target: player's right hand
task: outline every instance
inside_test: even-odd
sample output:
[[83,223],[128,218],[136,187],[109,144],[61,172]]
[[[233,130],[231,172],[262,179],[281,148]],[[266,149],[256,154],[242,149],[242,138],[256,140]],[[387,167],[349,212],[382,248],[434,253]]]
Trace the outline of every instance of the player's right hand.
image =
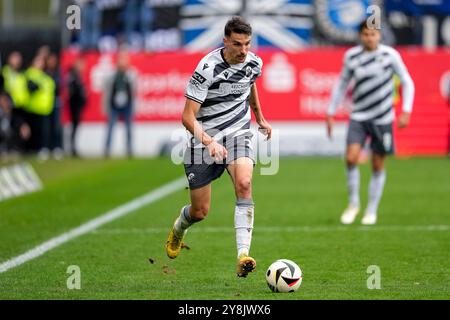
[[410,113],[403,112],[400,116],[399,119],[398,124],[398,128],[402,129],[407,127],[409,125],[410,119]]
[[209,155],[217,162],[219,162],[226,158],[227,156],[227,151],[225,147],[213,140],[210,144],[207,145],[208,151],[209,151]]
[[332,139],[333,127],[333,122],[334,124],[333,117],[331,116],[327,116],[326,121],[327,131],[327,135],[329,139]]

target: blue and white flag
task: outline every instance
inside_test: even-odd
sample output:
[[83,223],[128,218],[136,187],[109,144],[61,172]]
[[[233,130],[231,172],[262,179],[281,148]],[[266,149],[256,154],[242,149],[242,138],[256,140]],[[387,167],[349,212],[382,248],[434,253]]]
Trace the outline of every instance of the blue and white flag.
[[180,27],[183,32],[185,48],[190,51],[204,51],[219,46],[222,42],[224,34],[224,27],[228,19],[234,15],[239,15],[243,17],[252,25],[253,30],[252,47],[267,46],[274,47],[288,51],[298,50],[311,42],[314,9],[311,0],[187,0],[181,9],[181,18]]

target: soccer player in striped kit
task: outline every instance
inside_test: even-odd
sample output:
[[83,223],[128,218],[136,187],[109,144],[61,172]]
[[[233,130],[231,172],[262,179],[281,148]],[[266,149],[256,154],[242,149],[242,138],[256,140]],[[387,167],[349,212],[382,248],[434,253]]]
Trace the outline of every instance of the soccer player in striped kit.
[[398,52],[394,49],[380,43],[381,37],[381,30],[370,27],[366,21],[360,24],[359,33],[361,45],[351,48],[345,53],[343,68],[338,82],[333,91],[331,101],[328,108],[327,125],[328,136],[332,138],[333,116],[351,80],[353,80],[352,98],[353,104],[347,136],[346,160],[347,182],[349,197],[349,203],[341,217],[341,221],[344,225],[353,223],[360,210],[360,200],[359,196],[360,182],[360,175],[358,165],[358,158],[367,138],[371,138],[372,160],[372,175],[369,187],[369,201],[362,220],[363,225],[372,225],[376,223],[378,205],[382,195],[386,178],[386,174],[384,164],[386,155],[394,153],[394,149],[392,124],[395,116],[393,105],[393,98],[394,90],[393,75],[397,74],[401,82],[403,91],[403,101],[402,112],[398,120],[398,128],[404,128],[408,126],[413,106],[414,90],[414,84]]
[[271,127],[262,114],[255,81],[262,73],[262,59],[249,51],[252,32],[251,26],[240,17],[234,17],[227,22],[225,28],[224,47],[212,51],[200,61],[186,89],[186,102],[183,114],[183,124],[190,133],[190,141],[185,153],[184,166],[190,189],[191,203],[183,207],[170,232],[166,244],[167,255],[172,259],[177,257],[183,245],[182,241],[189,227],[205,218],[208,214],[211,200],[211,182],[221,176],[226,169],[229,174],[235,189],[236,203],[234,215],[237,249],[237,276],[245,277],[256,268],[256,262],[249,254],[252,235],[254,215],[254,205],[252,197],[252,176],[255,159],[251,143],[252,133],[250,129],[251,109],[259,126],[265,131],[269,140],[271,136]]

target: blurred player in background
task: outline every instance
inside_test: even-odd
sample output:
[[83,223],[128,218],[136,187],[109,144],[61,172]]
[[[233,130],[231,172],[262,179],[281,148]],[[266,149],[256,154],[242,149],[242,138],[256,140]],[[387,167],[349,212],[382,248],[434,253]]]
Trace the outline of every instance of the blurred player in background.
[[344,58],[344,63],[340,78],[333,92],[328,110],[327,123],[328,137],[332,137],[333,117],[351,79],[355,80],[352,92],[353,108],[351,114],[347,137],[346,161],[347,169],[347,182],[349,194],[349,205],[340,218],[343,224],[352,224],[360,210],[360,200],[359,196],[360,182],[360,175],[358,165],[358,159],[362,148],[367,138],[371,138],[372,160],[372,175],[369,187],[369,202],[362,220],[362,224],[371,225],[376,223],[378,205],[382,195],[386,178],[386,174],[384,166],[385,156],[394,152],[392,124],[395,116],[393,105],[394,86],[393,75],[397,73],[403,88],[403,111],[398,120],[398,128],[408,127],[413,106],[414,90],[414,84],[398,52],[390,47],[380,44],[381,36],[381,31],[370,27],[365,21],[360,25],[359,32],[361,45],[352,48],[347,51]]
[[209,212],[211,196],[211,182],[221,176],[225,169],[230,175],[235,188],[236,202],[234,218],[238,254],[237,273],[238,277],[245,277],[256,268],[256,262],[249,254],[253,227],[254,207],[251,182],[255,161],[251,144],[252,133],[250,129],[251,107],[260,128],[266,131],[269,140],[272,129],[262,114],[255,82],[262,72],[262,60],[250,51],[252,30],[250,25],[240,17],[234,17],[227,22],[225,28],[224,47],[215,50],[206,55],[199,63],[186,89],[186,103],[182,118],[183,124],[192,135],[189,145],[185,152],[185,170],[190,189],[191,203],[183,207],[170,232],[166,245],[167,256],[176,259],[182,246],[182,240],[191,225],[204,219]]
[[87,101],[87,93],[82,77],[82,73],[85,66],[84,58],[78,57],[71,69],[70,69],[67,82],[68,90],[68,99],[69,103],[72,126],[71,136],[70,143],[72,156],[77,157],[79,156],[77,151],[76,144],[76,136],[78,127],[81,120],[81,115]]

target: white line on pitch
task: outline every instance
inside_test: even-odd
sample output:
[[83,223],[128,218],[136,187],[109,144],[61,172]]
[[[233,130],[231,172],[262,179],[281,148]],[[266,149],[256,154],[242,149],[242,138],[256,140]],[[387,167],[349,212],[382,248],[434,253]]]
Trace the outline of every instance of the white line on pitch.
[[100,216],[85,223],[80,226],[47,241],[22,254],[0,264],[0,273],[5,272],[22,264],[38,257],[64,243],[94,230],[103,225],[126,215],[144,206],[154,202],[171,194],[182,188],[186,185],[186,181],[185,177],[182,177],[164,185],[163,186],[120,206],[105,213]]
[[[393,225],[389,226],[359,226],[355,227],[347,226],[310,226],[288,227],[277,226],[267,227],[262,226],[260,227],[256,226],[254,230],[256,233],[260,232],[264,233],[281,232],[293,233],[300,232],[324,232],[367,231],[371,231],[375,232],[380,231],[408,231],[406,232],[417,231],[431,232],[440,231],[450,231],[450,226],[448,225],[400,225]],[[92,231],[96,234],[138,234],[161,233],[165,233],[169,230],[165,228],[102,228],[104,229]],[[235,233],[233,226],[229,227],[194,227],[189,230],[190,233]]]

